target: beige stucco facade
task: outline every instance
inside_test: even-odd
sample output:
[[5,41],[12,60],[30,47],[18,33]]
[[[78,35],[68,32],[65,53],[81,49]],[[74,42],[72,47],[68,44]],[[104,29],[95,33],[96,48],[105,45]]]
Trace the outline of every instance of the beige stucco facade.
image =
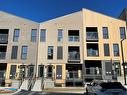
[[[70,78],[72,73],[72,79],[76,73],[76,78],[83,82],[87,76],[85,76],[86,72],[85,72],[87,67],[91,68],[90,64],[94,64],[92,68],[94,69],[99,68],[101,68],[101,74],[102,80],[106,76],[113,76],[111,75],[106,75],[106,69],[105,65],[107,60],[109,62],[113,61],[112,62],[118,61],[121,65],[122,63],[121,47],[120,40],[121,42],[120,33],[120,27],[125,27],[126,29],[126,22],[119,19],[113,18],[93,11],[86,9],[82,9],[81,11],[70,14],[65,16],[59,17],[55,19],[40,23],[38,23],[25,19],[15,16],[9,14],[4,12],[0,12],[0,29],[9,29],[8,43],[6,44],[0,44],[0,46],[7,46],[6,57],[6,59],[2,60],[0,60],[0,63],[4,63],[7,64],[6,70],[6,74],[5,83],[7,84],[11,83],[10,75],[10,71],[11,65],[16,65],[16,72],[19,74],[20,70],[20,65],[26,65],[26,75],[24,76],[27,76],[28,70],[28,66],[30,65],[34,65],[34,72],[36,73],[36,77],[40,77],[39,74],[41,72],[43,76],[47,78],[48,71],[53,74],[50,76],[53,77],[53,80],[56,85],[65,86],[70,82],[74,82],[70,80]],[[86,28],[93,28],[93,27],[97,29],[97,31],[91,31],[97,33],[98,37],[96,40],[96,42],[94,38],[92,41],[88,41],[87,38],[87,32],[88,32]],[[27,45],[28,46],[28,50],[27,59],[22,61],[21,56],[21,50],[23,45]],[[12,61],[11,56],[12,50],[12,46],[18,46],[18,52],[17,59]],[[20,29],[20,33],[19,40],[18,42],[13,42],[13,35],[14,29]],[[31,42],[31,29],[37,29],[37,33],[36,42]],[[124,60],[127,61],[127,47],[127,42],[126,38],[123,42]],[[88,56],[88,47],[89,49],[93,48],[97,50],[95,51],[99,51],[97,56]],[[109,56],[104,56],[104,44],[109,44],[109,48],[110,54]],[[52,59],[48,59],[48,46],[53,46],[53,57]],[[119,56],[114,56],[114,53],[113,44],[118,44],[119,48]],[[103,36],[103,32],[102,28],[104,27],[108,27],[108,39],[104,39]],[[46,30],[45,41],[40,42],[41,32],[42,28]],[[60,59],[57,58],[58,54],[57,49],[58,45],[62,47],[62,58]],[[69,53],[71,52],[80,54],[76,58],[78,59],[69,59]],[[62,28],[62,41],[58,42],[58,30]],[[57,71],[57,66],[59,65],[62,67],[60,71]],[[42,72],[40,71],[39,66],[43,66]],[[122,73],[121,77],[122,75],[123,77],[123,68],[120,64]],[[52,70],[49,70],[48,66],[52,66]],[[58,72],[59,77],[62,77],[60,79],[56,77]],[[96,62],[100,63],[98,64],[100,65],[95,66]],[[72,36],[73,40],[69,40]],[[16,78],[17,80],[19,75],[18,76],[17,74]],[[67,79],[67,76],[69,76],[69,79]],[[125,32],[126,34],[127,36],[127,32]],[[74,32],[77,31],[79,32]],[[74,40],[77,39],[79,40]],[[59,74],[61,71],[60,75]],[[67,74],[69,73],[70,75]]]

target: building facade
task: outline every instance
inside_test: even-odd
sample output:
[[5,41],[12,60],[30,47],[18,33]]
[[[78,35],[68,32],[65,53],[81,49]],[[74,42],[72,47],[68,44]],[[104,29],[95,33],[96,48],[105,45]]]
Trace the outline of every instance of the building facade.
[[123,43],[124,59],[126,62],[127,58],[127,50],[126,45],[127,47],[126,33],[127,35],[126,28],[126,22],[122,20],[110,17],[87,9],[82,9],[81,11],[77,12],[64,16],[55,19],[40,23],[38,23],[24,19],[2,12],[0,14],[0,24],[1,42],[0,47],[1,45],[1,53],[0,57],[2,58],[0,61],[0,70],[5,78],[5,84],[11,85],[11,81],[14,79],[18,79],[21,77],[31,77],[29,76],[37,77],[38,79],[43,77],[46,79],[50,79],[54,82],[55,86],[82,86],[84,82],[90,81],[94,79],[98,79],[111,80],[111,79],[118,80],[119,76],[123,78],[123,73],[121,47],[121,40],[124,39]]

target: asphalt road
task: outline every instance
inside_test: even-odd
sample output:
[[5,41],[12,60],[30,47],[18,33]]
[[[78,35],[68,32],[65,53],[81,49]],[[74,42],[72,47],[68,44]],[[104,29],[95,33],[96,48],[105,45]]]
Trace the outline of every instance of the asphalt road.
[[84,93],[85,94],[72,93],[53,93],[41,92],[36,92],[21,90],[23,91],[21,91],[17,93],[12,95],[87,95]]

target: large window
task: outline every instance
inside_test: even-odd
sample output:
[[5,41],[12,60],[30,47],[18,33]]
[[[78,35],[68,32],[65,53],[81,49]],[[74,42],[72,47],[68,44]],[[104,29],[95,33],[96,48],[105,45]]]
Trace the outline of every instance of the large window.
[[53,59],[53,46],[48,46],[48,59]]
[[31,42],[36,42],[37,34],[37,29],[32,29],[31,32]]
[[109,38],[108,33],[108,27],[103,27],[103,37],[104,39],[108,39]]
[[40,42],[45,42],[46,40],[46,29],[41,29],[40,36]]
[[104,44],[104,56],[110,56],[109,44]]
[[12,47],[11,59],[17,59],[18,47],[19,46],[12,46]]
[[119,56],[119,45],[117,44],[113,44],[114,56]]
[[22,59],[24,60],[27,59],[28,46],[22,46],[21,60]]
[[125,27],[120,27],[120,38],[122,39],[126,39],[126,36]]
[[19,37],[20,33],[20,29],[14,29],[13,40],[13,42],[18,42]]
[[62,29],[58,29],[58,42],[62,42],[63,38],[63,30]]

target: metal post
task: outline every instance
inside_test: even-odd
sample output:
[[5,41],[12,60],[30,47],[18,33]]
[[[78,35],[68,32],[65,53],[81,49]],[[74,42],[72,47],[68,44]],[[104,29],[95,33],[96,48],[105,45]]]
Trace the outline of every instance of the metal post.
[[123,39],[119,42],[121,42],[121,49],[122,58],[122,62],[124,74],[124,79],[125,85],[127,85],[126,82],[126,77],[125,64],[124,60],[123,47],[123,43],[122,42],[125,40]]

